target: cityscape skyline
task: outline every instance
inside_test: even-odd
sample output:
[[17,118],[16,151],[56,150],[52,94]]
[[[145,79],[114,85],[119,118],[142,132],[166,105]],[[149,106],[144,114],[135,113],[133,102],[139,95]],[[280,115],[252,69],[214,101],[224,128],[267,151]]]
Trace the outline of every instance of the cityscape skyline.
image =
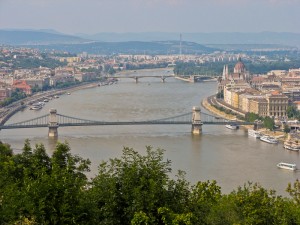
[[30,0],[26,1],[18,0],[0,0],[0,29],[53,29],[63,33],[74,34],[82,33],[89,34],[94,34],[104,32],[114,32],[118,33],[137,32],[176,32],[180,33],[213,32],[261,32],[265,31],[288,32],[300,33],[300,27],[297,25],[300,20],[300,14],[297,12],[300,7],[300,0],[229,0],[227,1],[223,0],[201,1],[191,0],[186,1],[180,0],[147,0],[143,1],[135,0],[116,0],[112,1],[104,0],[91,0],[85,1],[77,0],[73,1],[69,0],[56,1],[44,0]]

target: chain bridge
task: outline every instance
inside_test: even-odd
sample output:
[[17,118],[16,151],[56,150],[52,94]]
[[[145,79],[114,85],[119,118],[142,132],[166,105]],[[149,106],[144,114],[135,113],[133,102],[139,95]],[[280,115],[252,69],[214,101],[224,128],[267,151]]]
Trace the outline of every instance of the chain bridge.
[[1,125],[0,129],[10,129],[31,128],[35,128],[48,127],[49,131],[48,133],[49,137],[54,137],[58,136],[58,127],[85,126],[106,126],[111,125],[115,126],[120,125],[192,125],[192,134],[201,134],[202,130],[202,125],[224,125],[230,123],[234,123],[240,125],[254,125],[254,123],[237,121],[229,121],[219,117],[202,112],[201,113],[200,107],[193,107],[193,111],[191,112],[175,116],[165,118],[149,120],[131,121],[105,121],[93,120],[78,118],[57,113],[56,109],[51,109],[49,114],[48,114],[28,120],[23,121],[15,123]]

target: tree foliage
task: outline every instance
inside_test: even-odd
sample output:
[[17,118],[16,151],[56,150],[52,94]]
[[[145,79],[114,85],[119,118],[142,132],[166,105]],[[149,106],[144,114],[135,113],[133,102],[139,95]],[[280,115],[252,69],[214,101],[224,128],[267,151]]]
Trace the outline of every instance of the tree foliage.
[[192,186],[186,181],[184,172],[179,171],[175,178],[170,178],[171,168],[171,162],[164,159],[164,150],[147,147],[146,152],[142,155],[130,148],[124,148],[122,157],[109,160],[100,164],[98,173],[95,178],[89,181],[85,174],[89,169],[90,161],[71,154],[69,144],[58,143],[52,155],[48,156],[43,145],[39,144],[32,148],[30,142],[26,140],[21,154],[14,154],[9,145],[0,142],[0,224],[68,224],[143,225],[183,225],[202,224],[206,225],[247,224],[300,224],[300,187],[298,179],[294,184],[289,184],[287,190],[292,198],[285,198],[276,195],[275,191],[265,189],[258,184],[249,183],[228,194],[222,194],[221,189],[215,181],[199,182]]
[[270,130],[273,130],[275,125],[275,123],[273,119],[267,116],[266,118],[265,116],[263,123],[264,127],[265,127]]
[[287,114],[288,118],[295,118],[299,119],[300,118],[300,114],[299,110],[297,110],[295,106],[288,106],[287,110]]
[[259,115],[252,112],[248,113],[245,115],[245,120],[249,122],[254,122],[256,120],[263,120],[263,118],[259,116]]
[[[195,75],[199,74],[212,75],[221,75],[223,70],[224,65],[227,64],[229,69],[229,73],[233,73],[233,68],[237,62],[225,62],[221,61],[211,62],[198,63],[194,62],[183,62],[177,61],[173,72],[177,75]],[[274,58],[274,61],[244,61],[245,66],[248,71],[253,74],[264,74],[272,70],[288,70],[291,68],[300,68],[300,62],[299,58],[291,59],[291,61],[285,61],[279,58]]]
[[0,221],[11,224],[20,220],[25,220],[34,221],[38,224],[78,224],[84,214],[81,210],[80,205],[82,190],[85,186],[87,182],[84,172],[88,170],[89,161],[81,159],[80,157],[71,155],[69,146],[66,144],[58,144],[52,156],[48,156],[43,145],[36,145],[34,149],[31,148],[29,141],[26,141],[23,150],[22,154],[14,155],[9,148],[1,143],[0,181],[1,185],[0,194],[1,201],[0,206]]
[[0,101],[0,106],[6,106],[16,101],[26,98],[26,94],[21,90],[17,88],[17,89],[12,92],[11,97],[6,98],[2,101]]

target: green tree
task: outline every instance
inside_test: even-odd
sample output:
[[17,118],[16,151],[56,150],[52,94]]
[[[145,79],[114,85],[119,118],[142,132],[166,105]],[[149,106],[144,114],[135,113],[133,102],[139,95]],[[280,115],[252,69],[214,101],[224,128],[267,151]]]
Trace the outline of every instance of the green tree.
[[233,202],[237,211],[239,218],[241,224],[274,224],[274,203],[276,200],[274,191],[269,191],[263,188],[257,184],[251,185],[253,184],[249,183],[243,187],[239,187],[237,191],[233,191],[229,196],[233,198]]
[[284,126],[284,131],[285,133],[289,133],[291,130],[291,129],[286,123]]
[[221,189],[215,181],[199,182],[192,187],[185,179],[185,172],[179,171],[174,180],[169,177],[171,170],[171,162],[164,159],[164,151],[160,149],[154,150],[148,146],[146,152],[142,155],[130,148],[124,148],[122,157],[118,159],[111,159],[100,164],[98,175],[88,183],[85,173],[89,171],[90,162],[70,153],[70,148],[68,144],[58,143],[52,156],[48,156],[43,145],[39,144],[32,148],[30,142],[26,140],[21,154],[14,154],[9,145],[0,142],[0,224],[80,224],[131,225],[180,225],[205,224],[210,225],[249,224],[280,224],[287,225],[300,224],[300,183],[297,179],[293,185],[289,183],[287,191],[293,199],[276,196],[275,191],[265,189],[257,184],[249,183],[226,195],[221,195]]
[[216,97],[219,98],[224,99],[224,96],[223,91],[221,91],[217,93]]
[[252,112],[251,113],[247,113],[245,117],[246,121],[251,122],[253,122],[258,119],[262,119],[261,118],[259,115]]
[[293,199],[299,206],[300,204],[300,181],[297,179],[293,184],[293,185],[290,183],[288,183],[288,186],[286,190]]
[[0,220],[5,223],[12,224],[21,220],[35,222],[38,224],[77,224],[83,221],[87,221],[85,215],[89,212],[88,208],[83,209],[81,202],[82,195],[87,184],[87,180],[84,172],[89,171],[89,160],[84,160],[77,156],[71,156],[69,145],[59,143],[51,158],[48,156],[43,145],[37,145],[32,149],[28,140],[26,140],[22,154],[12,155],[8,149],[2,148],[0,165],[1,169],[0,176],[0,180],[6,182],[1,184],[1,189]]
[[264,120],[263,124],[265,128],[272,130],[274,129],[275,123],[273,119],[267,116],[267,117],[264,118]]
[[217,185],[216,181],[208,181],[204,182],[199,182],[193,187],[192,188],[191,193],[189,199],[189,211],[193,213],[192,224],[208,224],[208,216],[213,206],[214,205],[218,202],[221,197],[221,188]]
[[295,106],[288,106],[287,110],[287,114],[288,118],[295,118],[299,116],[299,112],[296,108]]
[[163,161],[163,150],[159,149],[155,151],[148,145],[145,157],[139,154],[131,148],[124,148],[122,159],[112,159],[108,162],[103,162],[99,167],[99,173],[93,181],[93,187],[89,190],[91,198],[95,201],[94,203],[97,207],[97,213],[99,224],[120,224],[124,225],[133,223],[138,218],[143,217],[148,224],[159,224],[161,216],[157,213],[160,207],[166,207],[175,211],[184,206],[186,195],[182,193],[186,189],[187,182],[182,178],[182,174],[179,175],[180,178],[176,181],[171,181],[168,175],[171,171],[170,160]]

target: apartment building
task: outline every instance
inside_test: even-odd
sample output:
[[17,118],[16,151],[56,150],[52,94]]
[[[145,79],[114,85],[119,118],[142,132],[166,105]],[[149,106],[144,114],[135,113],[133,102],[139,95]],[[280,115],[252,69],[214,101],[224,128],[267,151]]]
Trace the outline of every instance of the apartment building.
[[285,95],[277,91],[275,91],[270,94],[266,95],[266,99],[268,103],[268,116],[273,117],[285,117],[287,114],[288,101],[288,97]]
[[254,113],[259,115],[260,116],[264,116],[262,117],[268,116],[268,101],[264,98],[251,98],[253,99],[249,99],[249,110],[248,112]]
[[11,96],[11,89],[7,88],[0,88],[0,101],[5,100],[3,99],[7,98]]

